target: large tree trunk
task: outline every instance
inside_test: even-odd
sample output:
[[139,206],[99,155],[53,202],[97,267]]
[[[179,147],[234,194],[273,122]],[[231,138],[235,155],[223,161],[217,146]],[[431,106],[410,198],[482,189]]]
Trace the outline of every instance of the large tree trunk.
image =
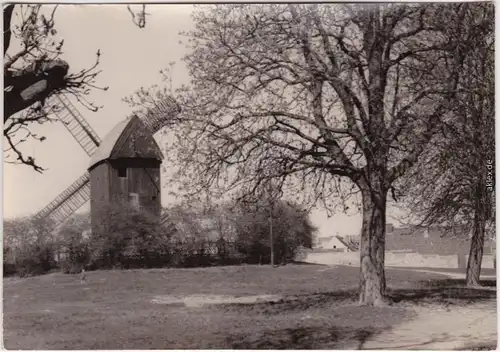
[[385,252],[385,236],[387,180],[387,157],[389,153],[389,141],[384,118],[385,111],[384,104],[384,95],[387,82],[387,70],[384,66],[383,61],[385,37],[380,34],[383,32],[380,9],[378,6],[368,12],[364,30],[363,43],[365,53],[369,56],[368,61],[368,112],[370,123],[370,127],[366,132],[370,142],[369,152],[366,156],[367,162],[364,178],[358,181],[358,185],[361,189],[363,206],[363,219],[360,243],[360,291],[359,304],[364,305],[386,305],[390,301],[385,297],[386,285],[384,268]]
[[488,208],[485,203],[485,190],[482,184],[479,184],[476,191],[475,208],[474,222],[473,235],[471,239],[470,249],[467,267],[466,278],[466,285],[471,287],[480,286],[480,276],[484,245],[484,240],[487,215]]
[[360,292],[359,301],[360,305],[364,305],[377,306],[386,305],[390,302],[385,295],[386,291],[386,284],[384,266],[385,252],[386,192],[380,186],[378,190],[371,187],[362,187],[363,214],[363,220],[360,241]]

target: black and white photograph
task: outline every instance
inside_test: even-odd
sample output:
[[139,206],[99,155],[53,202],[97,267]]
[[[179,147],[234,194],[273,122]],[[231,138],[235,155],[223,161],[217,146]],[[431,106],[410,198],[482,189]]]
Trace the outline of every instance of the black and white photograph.
[[2,347],[8,350],[459,350],[497,350],[495,87],[495,2],[342,2],[126,3],[3,3],[4,92],[3,109]]

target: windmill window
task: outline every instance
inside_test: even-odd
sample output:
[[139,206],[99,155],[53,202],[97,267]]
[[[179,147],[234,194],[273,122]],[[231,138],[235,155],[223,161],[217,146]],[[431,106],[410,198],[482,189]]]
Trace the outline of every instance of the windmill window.
[[118,177],[122,178],[126,178],[127,176],[127,168],[121,167],[119,168],[118,169]]

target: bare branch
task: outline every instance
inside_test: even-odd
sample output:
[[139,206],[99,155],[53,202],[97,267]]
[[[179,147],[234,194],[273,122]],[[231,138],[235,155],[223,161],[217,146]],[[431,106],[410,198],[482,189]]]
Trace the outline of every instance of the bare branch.
[[133,12],[130,6],[131,5],[127,5],[127,8],[132,17],[132,22],[140,28],[144,28],[146,24],[146,15],[150,15],[145,12],[145,9],[146,5],[142,3],[142,10],[136,13]]

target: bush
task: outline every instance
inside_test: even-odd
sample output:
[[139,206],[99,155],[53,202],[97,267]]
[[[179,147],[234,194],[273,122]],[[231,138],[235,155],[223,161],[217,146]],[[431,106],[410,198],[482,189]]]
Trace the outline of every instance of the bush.
[[144,268],[163,267],[167,265],[170,259],[169,232],[159,224],[157,218],[145,212],[123,205],[121,206],[114,206],[104,209],[100,215],[101,223],[98,231],[91,234],[90,261],[90,266],[94,268]]
[[16,260],[14,264],[17,275],[21,277],[40,275],[51,271],[57,268],[57,264],[54,258],[54,252],[50,245],[33,244],[25,247],[18,252]]
[[60,261],[59,264],[60,271],[64,273],[65,274],[76,274],[82,272],[82,270],[85,266],[82,264],[75,263],[70,260],[64,260]]
[[59,260],[59,268],[64,273],[74,274],[79,272],[89,264],[90,258],[89,238],[84,235],[90,230],[90,217],[88,213],[85,214],[76,214],[69,218],[60,228],[57,234],[57,239],[59,250],[60,259]]
[[250,264],[261,264],[270,263],[271,257],[271,219],[272,223],[273,252],[276,264],[285,264],[295,259],[296,253],[299,248],[311,248],[314,234],[316,230],[310,221],[308,213],[303,210],[297,205],[289,202],[279,201],[273,204],[264,199],[254,203],[240,205],[239,213],[235,216],[237,224],[237,233],[236,244],[238,251],[245,256],[245,261]]
[[[170,209],[171,218],[179,229],[173,237],[170,266],[192,267],[201,266],[270,263],[270,225],[269,218],[270,212],[269,203],[264,199],[259,199],[253,203],[241,204],[227,203],[223,204],[206,206],[198,203],[179,206]],[[287,202],[279,201],[274,207],[273,216],[273,248],[276,263],[284,263],[293,261],[298,247],[312,247],[312,239],[315,229],[309,220],[309,215],[298,206]]]
[[15,259],[15,256],[11,248],[7,247],[4,242],[3,253],[3,273],[4,277],[16,275]]
[[11,263],[8,263],[4,262],[3,265],[3,276],[6,277],[13,276],[17,274],[17,272],[15,264]]
[[307,248],[303,246],[299,246],[296,251],[295,257],[294,260],[300,262],[306,259],[307,257],[307,255],[310,250],[310,248]]
[[54,270],[57,266],[54,256],[54,243],[51,238],[50,233],[51,226],[48,222],[38,221],[25,217],[26,218],[8,219],[4,221],[3,245],[4,247],[4,270],[6,270],[8,275],[30,276],[43,274]]
[[[157,218],[147,213],[125,206],[106,208],[100,215],[102,221],[100,230],[86,236],[90,229],[90,214],[76,214],[67,220],[61,227],[54,238],[43,232],[28,232],[34,223],[24,220],[7,224],[8,235],[4,243],[4,275],[16,274],[23,276],[43,274],[57,268],[64,273],[72,274],[79,273],[84,268],[88,270],[105,269],[123,269],[173,267],[201,267],[205,266],[266,263],[270,263],[269,217],[269,208],[262,202],[251,206],[228,204],[207,211],[190,207],[178,207],[172,210],[172,220],[178,228],[174,234],[171,229],[160,226]],[[309,221],[308,214],[295,205],[279,201],[273,212],[273,231],[275,263],[285,263],[293,260],[298,249],[302,247],[311,247],[314,229]]]

